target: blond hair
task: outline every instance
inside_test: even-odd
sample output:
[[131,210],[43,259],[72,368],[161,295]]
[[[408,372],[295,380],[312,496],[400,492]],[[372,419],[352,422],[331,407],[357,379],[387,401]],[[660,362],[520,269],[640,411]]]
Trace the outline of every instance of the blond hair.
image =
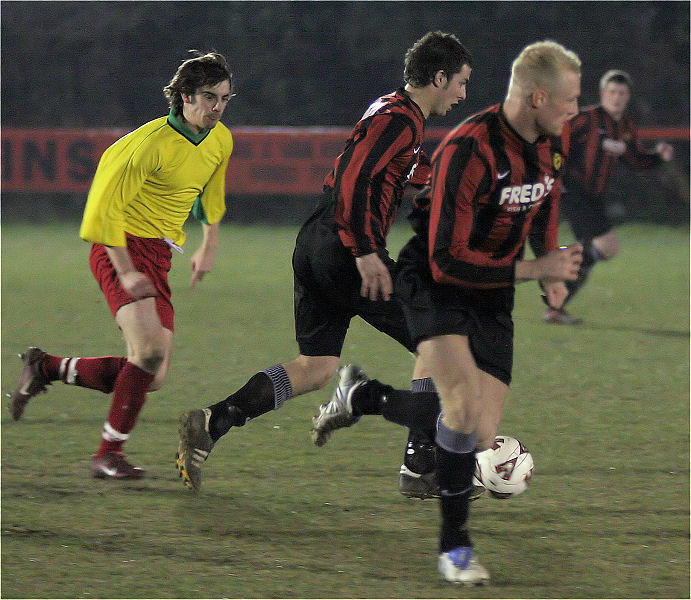
[[549,91],[553,90],[563,71],[569,70],[580,75],[581,71],[581,61],[577,55],[560,44],[551,40],[546,40],[527,45],[512,63],[511,76],[509,87],[517,86],[530,93],[537,87],[541,87]]

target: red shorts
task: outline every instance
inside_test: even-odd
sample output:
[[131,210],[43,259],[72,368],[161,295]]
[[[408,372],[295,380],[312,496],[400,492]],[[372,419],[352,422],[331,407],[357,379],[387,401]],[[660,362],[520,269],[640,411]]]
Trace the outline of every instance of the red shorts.
[[[168,273],[171,267],[172,252],[167,243],[160,239],[150,239],[135,237],[127,234],[127,248],[136,269],[145,274],[152,280],[158,292],[155,299],[157,311],[163,327],[172,331],[174,330],[174,310],[171,301],[171,292],[168,282]],[[122,287],[116,272],[109,258],[105,247],[100,244],[92,244],[89,260],[91,270],[103,293],[113,315],[115,316],[120,307],[135,301]]]

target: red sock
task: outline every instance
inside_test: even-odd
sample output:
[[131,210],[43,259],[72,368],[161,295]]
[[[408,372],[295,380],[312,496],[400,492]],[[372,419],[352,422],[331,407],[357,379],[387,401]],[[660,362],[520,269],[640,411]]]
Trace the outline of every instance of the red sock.
[[60,380],[67,384],[75,385],[108,393],[113,392],[116,378],[127,362],[126,357],[96,357],[90,358],[68,357],[58,357],[46,354],[43,365],[44,371],[50,381]]
[[105,454],[122,451],[122,446],[127,439],[136,422],[137,417],[146,399],[146,393],[154,378],[153,374],[146,372],[130,362],[126,362],[116,379],[114,386],[114,395],[111,408],[103,430],[101,444],[95,456],[99,457]]

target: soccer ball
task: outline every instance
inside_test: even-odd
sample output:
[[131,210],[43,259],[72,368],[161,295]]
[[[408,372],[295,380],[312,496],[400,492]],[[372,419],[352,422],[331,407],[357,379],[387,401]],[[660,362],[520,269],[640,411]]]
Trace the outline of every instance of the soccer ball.
[[492,447],[476,454],[475,485],[484,485],[493,497],[500,499],[507,499],[522,493],[527,489],[534,472],[534,463],[532,455],[520,441],[512,437],[502,435],[496,437]]

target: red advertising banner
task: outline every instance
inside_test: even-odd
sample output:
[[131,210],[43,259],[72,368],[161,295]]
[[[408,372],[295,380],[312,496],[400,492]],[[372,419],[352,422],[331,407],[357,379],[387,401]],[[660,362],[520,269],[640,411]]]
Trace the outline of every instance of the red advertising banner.
[[[311,195],[319,193],[324,179],[332,167],[334,159],[342,151],[350,130],[345,128],[320,128],[316,127],[282,128],[233,128],[234,148],[227,174],[227,193],[235,195]],[[1,132],[2,192],[87,192],[99,159],[104,150],[129,130],[107,129],[35,129],[3,128]],[[641,139],[689,140],[689,130],[682,128],[645,128],[640,130]],[[426,148],[430,153],[447,132],[445,128],[429,128],[426,132]]]

